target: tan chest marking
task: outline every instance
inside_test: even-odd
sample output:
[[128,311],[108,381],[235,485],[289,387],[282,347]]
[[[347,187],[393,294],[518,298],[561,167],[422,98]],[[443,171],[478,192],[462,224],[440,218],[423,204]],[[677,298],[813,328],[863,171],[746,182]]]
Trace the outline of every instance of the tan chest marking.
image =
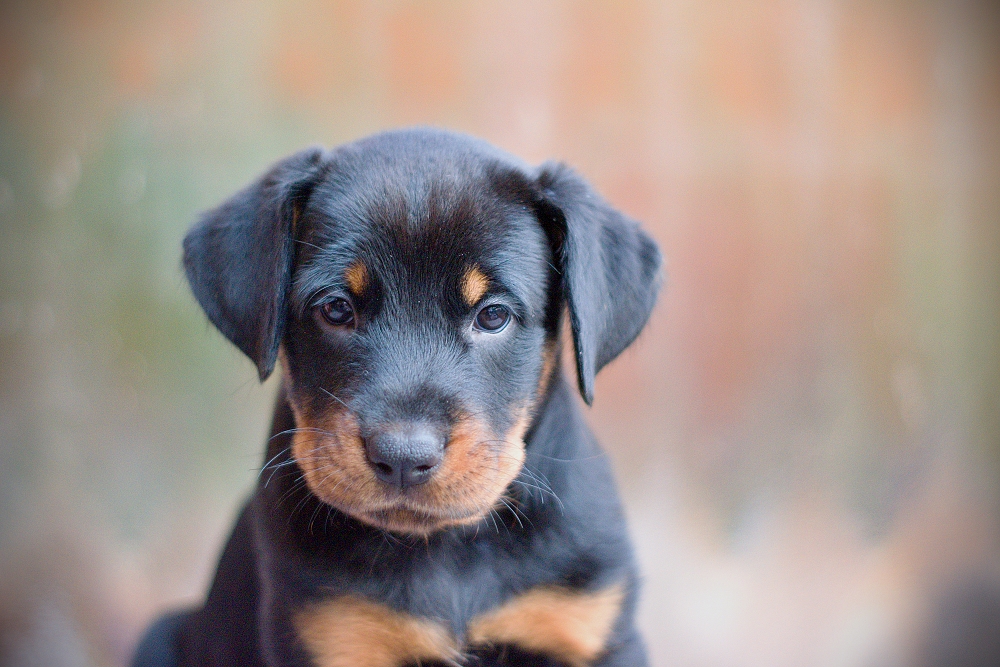
[[295,619],[297,631],[316,667],[400,667],[407,663],[419,663],[428,661],[457,662],[460,656],[454,641],[446,628],[430,620],[418,618],[354,596],[346,596],[311,606],[298,614]]
[[622,586],[614,586],[597,592],[581,593],[564,588],[550,587],[534,589],[511,600],[499,608],[473,619],[468,628],[469,644],[490,645],[513,644],[530,651],[555,657],[574,667],[582,667],[590,663],[602,653],[620,612],[624,592]]
[[477,267],[470,267],[464,274],[461,283],[461,289],[463,297],[468,305],[471,307],[476,305],[486,293],[489,287],[489,280],[485,274]]
[[[296,629],[316,667],[401,667],[406,664],[436,661],[461,665],[463,649],[442,624],[396,611],[356,596],[345,596],[313,605],[300,612],[295,619]],[[467,628],[468,646],[515,645],[525,650],[554,657],[573,667],[585,667],[601,655],[620,612],[624,592],[622,586],[614,586],[600,591],[582,593],[559,587],[546,587],[530,590],[492,611],[474,618]]]

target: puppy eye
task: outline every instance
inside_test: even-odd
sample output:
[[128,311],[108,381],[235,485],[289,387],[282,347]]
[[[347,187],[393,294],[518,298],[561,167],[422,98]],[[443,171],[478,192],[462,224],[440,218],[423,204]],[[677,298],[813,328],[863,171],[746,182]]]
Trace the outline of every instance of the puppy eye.
[[474,327],[482,331],[492,333],[497,333],[504,329],[511,319],[511,314],[507,307],[497,304],[489,305],[480,310],[475,319]]
[[325,321],[332,325],[339,326],[346,326],[352,324],[354,320],[354,312],[350,302],[346,299],[337,297],[316,307]]

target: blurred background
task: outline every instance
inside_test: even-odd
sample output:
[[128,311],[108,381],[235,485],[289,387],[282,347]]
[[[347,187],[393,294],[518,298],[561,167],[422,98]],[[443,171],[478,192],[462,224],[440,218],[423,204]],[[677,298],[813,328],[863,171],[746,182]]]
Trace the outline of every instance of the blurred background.
[[919,666],[1000,664],[1000,12],[989,2],[778,0],[487,1],[44,1],[0,4],[0,664],[21,667],[122,666],[152,616],[202,597],[234,514],[255,481],[276,384],[258,385],[252,365],[207,324],[185,285],[179,262],[181,236],[200,210],[214,206],[285,154],[310,144],[336,145],[385,128],[429,123],[478,135],[530,161],[564,159],[656,236],[669,263],[669,284],[641,340],[599,376],[591,420],[614,460],[646,578],[641,617],[654,666]]

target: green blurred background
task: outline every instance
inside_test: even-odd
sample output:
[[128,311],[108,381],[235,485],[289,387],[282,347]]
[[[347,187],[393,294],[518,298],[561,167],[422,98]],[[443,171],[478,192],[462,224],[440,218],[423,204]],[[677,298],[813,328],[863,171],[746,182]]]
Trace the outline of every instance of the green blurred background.
[[961,656],[1000,638],[1000,17],[990,2],[779,0],[756,2],[697,0],[594,2],[499,0],[489,2],[94,0],[3,3],[0,13],[0,664],[21,667],[124,666],[142,628],[157,612],[202,596],[236,508],[254,483],[275,384],[258,385],[252,366],[210,327],[187,290],[179,265],[180,239],[199,211],[218,203],[281,156],[314,142],[331,146],[389,127],[429,124],[470,132],[534,162],[553,157],[568,161],[657,238],[669,262],[670,283],[640,341],[600,376],[591,420],[615,462],[646,577],[641,616],[655,666],[980,665]]

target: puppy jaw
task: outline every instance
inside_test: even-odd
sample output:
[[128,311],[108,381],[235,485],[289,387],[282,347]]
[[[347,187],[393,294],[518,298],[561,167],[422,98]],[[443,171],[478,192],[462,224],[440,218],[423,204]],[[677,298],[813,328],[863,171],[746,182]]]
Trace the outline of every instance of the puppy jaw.
[[441,466],[426,483],[403,490],[390,487],[377,479],[367,460],[364,444],[356,417],[341,406],[316,411],[290,400],[298,429],[292,437],[291,453],[302,472],[309,490],[321,500],[360,520],[380,528],[401,533],[425,535],[450,526],[475,524],[482,520],[500,501],[503,493],[520,472],[525,456],[523,439],[529,424],[529,411],[525,409],[503,438],[496,437],[486,425],[468,414],[453,425]]

